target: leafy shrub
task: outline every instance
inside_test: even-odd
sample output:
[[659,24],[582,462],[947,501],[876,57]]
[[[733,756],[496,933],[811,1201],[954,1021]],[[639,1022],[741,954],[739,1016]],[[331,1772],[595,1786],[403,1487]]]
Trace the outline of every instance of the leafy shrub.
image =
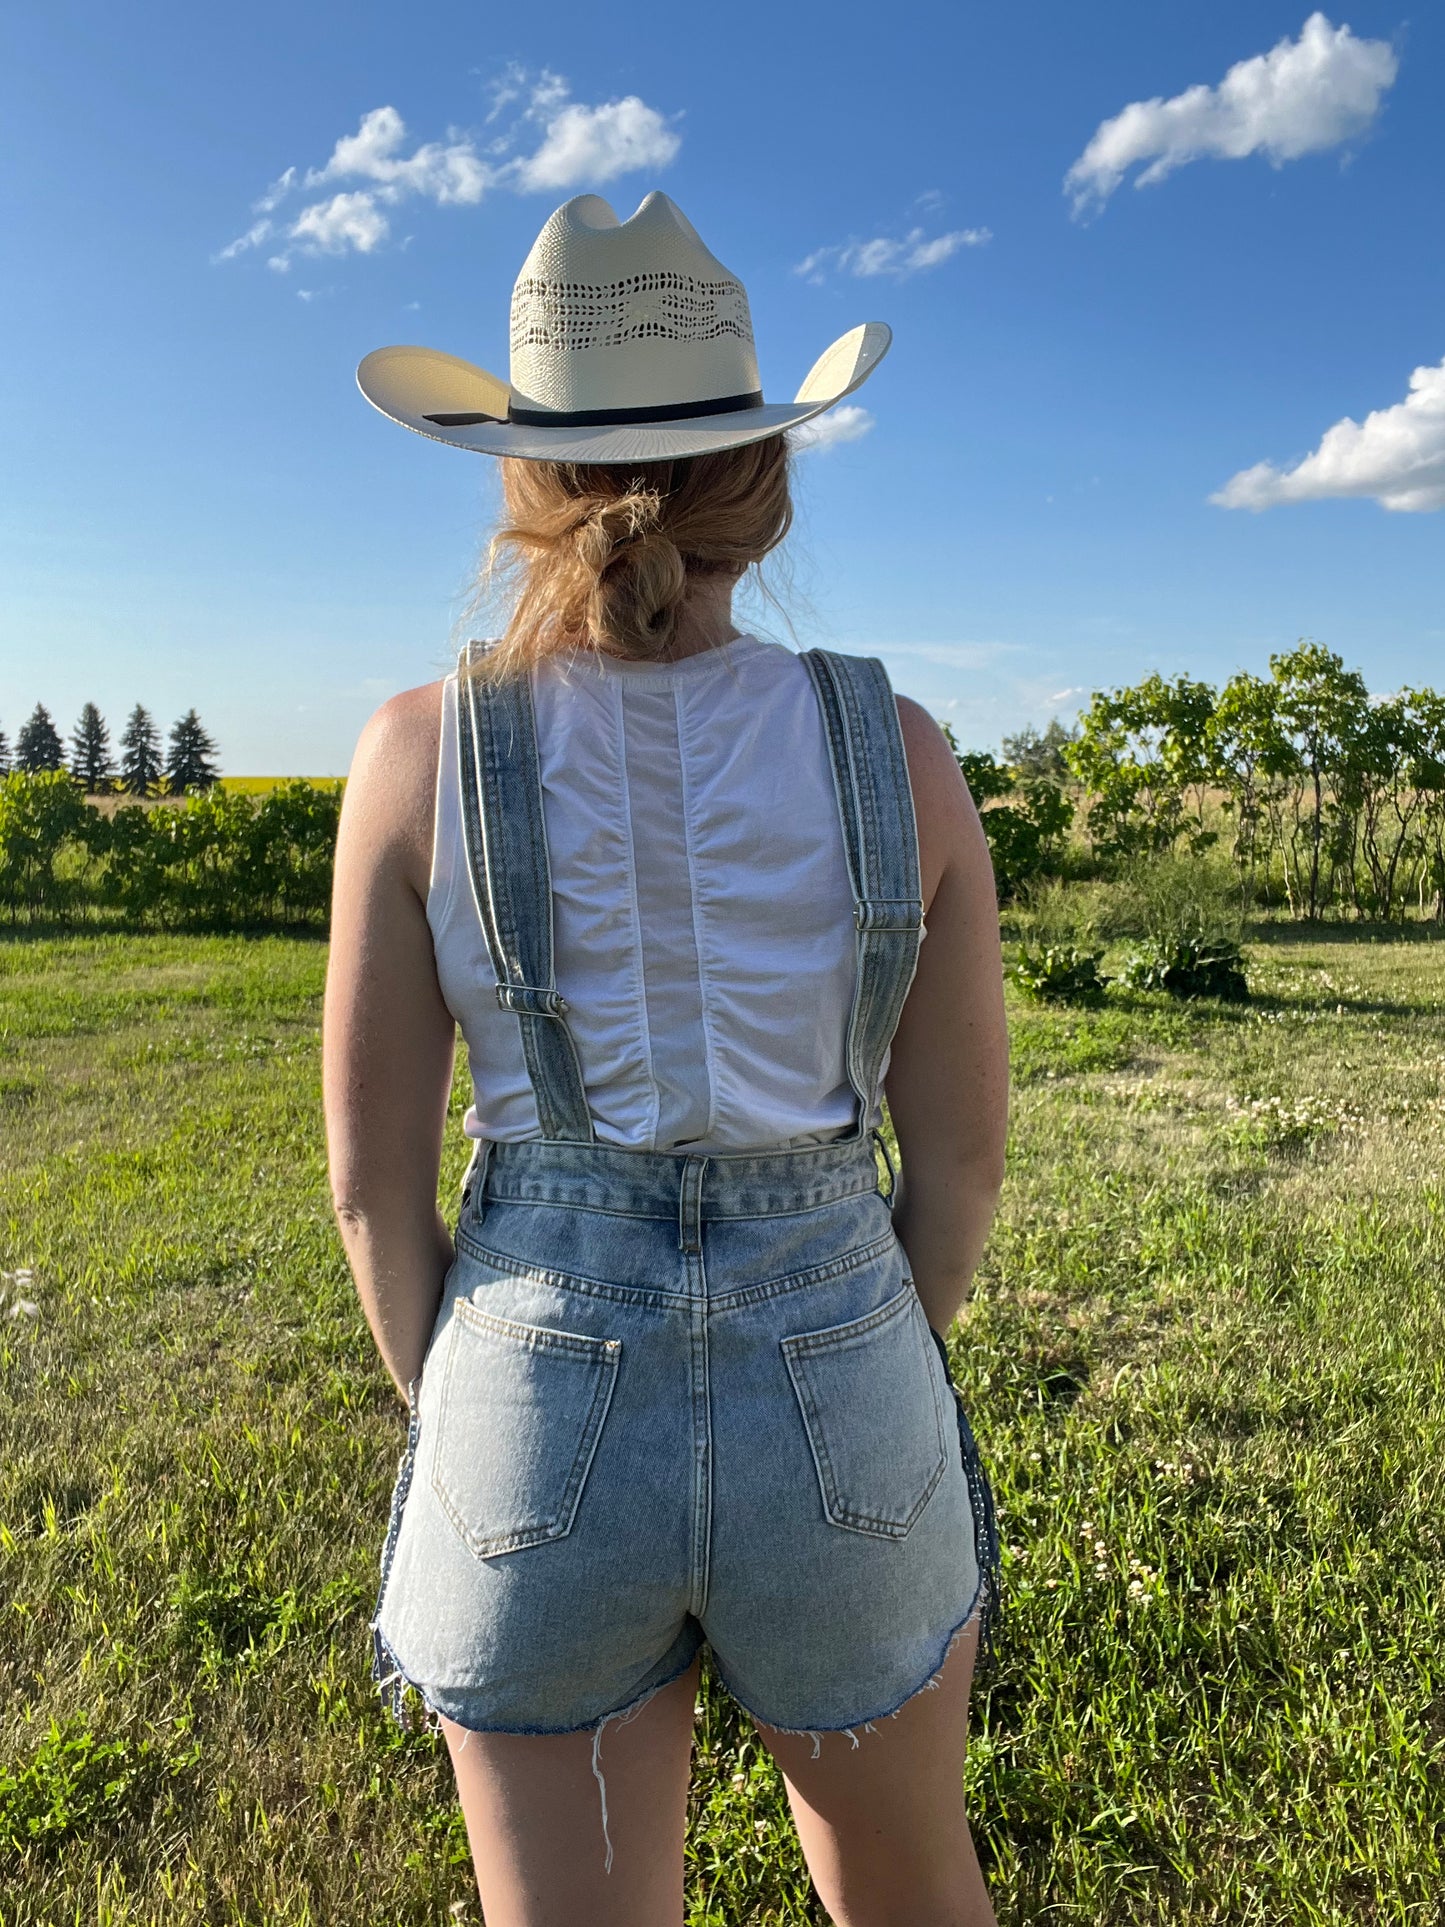
[[82,839],[92,816],[75,782],[67,772],[58,770],[16,771],[0,779],[0,901],[12,918],[18,910],[54,912],[75,895],[75,880],[56,874],[56,861],[65,843]]
[[223,928],[324,919],[329,903],[342,786],[292,779],[259,796],[218,788],[159,805],[125,804],[108,817],[87,804],[74,780],[64,772],[19,772],[0,780],[0,902],[9,915],[64,914],[95,904],[119,911],[131,923]]
[[1020,943],[1016,961],[1009,968],[1009,975],[1027,994],[1037,999],[1091,1003],[1098,1003],[1104,995],[1105,981],[1097,970],[1103,952],[1085,950],[1071,943],[1032,945]]
[[1248,1000],[1249,993],[1242,952],[1238,944],[1222,939],[1206,941],[1180,937],[1163,944],[1149,938],[1126,958],[1120,977],[1130,988],[1165,991],[1179,999],[1210,997],[1239,1002]]
[[1028,880],[1056,868],[1075,812],[1058,784],[1036,775],[1023,775],[984,752],[961,752],[950,729],[944,728],[977,808],[988,845],[999,894],[1005,898],[1016,893]]

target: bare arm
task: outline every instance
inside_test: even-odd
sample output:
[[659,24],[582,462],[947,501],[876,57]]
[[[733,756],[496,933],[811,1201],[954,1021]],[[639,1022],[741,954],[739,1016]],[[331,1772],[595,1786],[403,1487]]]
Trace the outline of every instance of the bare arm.
[[343,803],[337,847],[323,1031],[323,1089],[333,1207],[360,1299],[383,1361],[402,1394],[421,1366],[454,1247],[435,1200],[455,1047],[455,1024],[441,997],[425,910],[441,689],[435,684],[394,697],[370,719],[358,743]]
[[918,823],[927,933],[920,948],[918,969],[893,1041],[885,1088],[905,1176],[893,1218],[929,1322],[945,1332],[962,1304],[988,1235],[1003,1177],[1007,1113],[1007,1042],[995,884],[986,841],[964,779],[939,727],[920,705],[901,697],[898,702]]

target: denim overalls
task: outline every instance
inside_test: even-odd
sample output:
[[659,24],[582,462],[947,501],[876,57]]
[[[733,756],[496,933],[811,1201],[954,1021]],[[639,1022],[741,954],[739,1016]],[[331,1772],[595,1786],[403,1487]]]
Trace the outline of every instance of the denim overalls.
[[928,1326],[880,1182],[868,1118],[880,1067],[915,971],[922,921],[915,819],[895,701],[882,663],[815,650],[803,655],[822,709],[855,900],[858,971],[845,1055],[859,1110],[852,1134],[816,1147],[745,1154],[642,1153],[597,1141],[553,965],[551,886],[529,679],[489,680],[476,644],[459,663],[461,799],[469,863],[503,1008],[517,1013],[543,1138],[480,1144],[464,1181],[455,1248],[422,1372],[408,1385],[409,1430],[394,1489],[373,1627],[372,1677],[398,1720],[409,1683],[430,1711],[477,1730],[548,1734],[604,1727],[687,1669],[705,1639],[723,1682],[758,1720],[790,1731],[850,1730],[891,1713],[936,1675],[956,1634],[982,1604],[985,1648],[999,1597],[993,1498],[941,1342]]

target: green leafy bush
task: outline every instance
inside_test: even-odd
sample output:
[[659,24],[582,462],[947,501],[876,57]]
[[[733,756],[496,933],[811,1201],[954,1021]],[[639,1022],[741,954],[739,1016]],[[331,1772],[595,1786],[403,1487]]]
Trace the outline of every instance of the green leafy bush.
[[1246,896],[1237,873],[1222,859],[1178,854],[1159,854],[1134,863],[1127,876],[1132,932],[1139,940],[1123,964],[1120,980],[1133,989],[1161,989],[1178,998],[1213,997],[1242,1002],[1249,996],[1242,948]]
[[1148,938],[1125,959],[1120,979],[1132,989],[1162,990],[1180,999],[1208,997],[1237,1002],[1247,1001],[1249,993],[1242,952],[1236,943],[1220,939],[1209,941],[1178,938],[1164,945]]
[[1034,772],[1021,772],[985,753],[960,751],[951,728],[943,726],[980,816],[1000,896],[1011,897],[1031,879],[1057,870],[1075,810],[1058,783]]
[[215,787],[172,803],[123,805],[109,817],[87,804],[74,780],[64,772],[19,772],[0,780],[0,902],[8,914],[67,916],[98,908],[114,910],[131,924],[220,928],[325,920],[329,902],[342,788],[293,779],[260,796]]
[[1106,980],[1100,975],[1098,967],[1103,952],[1085,950],[1071,943],[1033,945],[1020,943],[1017,956],[1008,973],[1025,993],[1037,999],[1092,1003],[1100,1002],[1104,994]]

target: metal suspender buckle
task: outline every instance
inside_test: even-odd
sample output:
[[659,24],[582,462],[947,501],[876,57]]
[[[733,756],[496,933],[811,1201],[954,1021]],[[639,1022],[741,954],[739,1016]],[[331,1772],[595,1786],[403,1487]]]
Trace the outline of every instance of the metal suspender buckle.
[[500,1007],[515,1014],[527,1014],[559,1017],[564,1015],[569,1007],[568,1003],[555,989],[502,983],[496,985],[497,1000]]
[[922,929],[924,907],[921,899],[862,898],[855,900],[855,924],[860,931],[911,933]]

